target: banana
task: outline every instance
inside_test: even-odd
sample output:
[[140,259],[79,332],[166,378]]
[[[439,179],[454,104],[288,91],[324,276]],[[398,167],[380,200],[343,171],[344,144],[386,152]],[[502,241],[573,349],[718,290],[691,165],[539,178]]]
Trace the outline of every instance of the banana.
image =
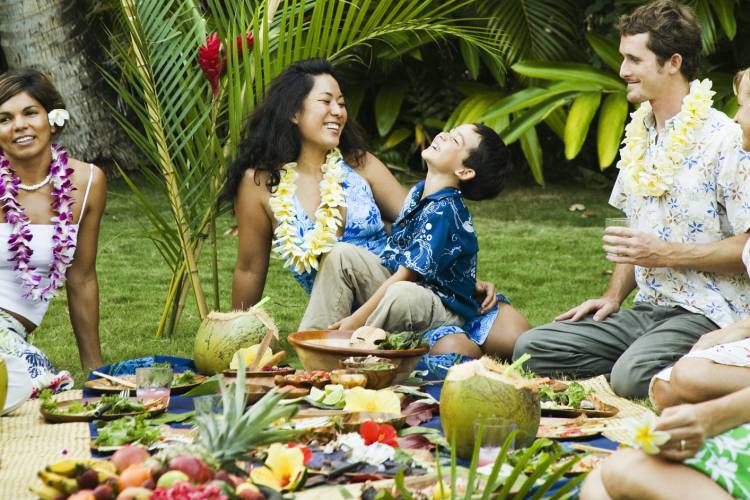
[[78,487],[76,480],[51,472],[45,470],[38,473],[39,478],[48,486],[58,490],[65,494],[69,494],[75,492]]
[[115,465],[113,462],[104,460],[88,460],[88,467],[95,469],[98,472],[105,472],[111,475],[117,475],[117,470]]
[[117,473],[114,473],[108,470],[98,469],[95,466],[91,468],[97,472],[99,482],[102,483],[111,478],[117,478],[119,477]]
[[89,467],[88,461],[84,460],[70,458],[61,460],[47,466],[46,471],[70,478],[74,478],[84,470]]
[[53,500],[59,497],[64,495],[62,492],[52,487],[45,484],[39,485],[33,485],[29,488],[31,492],[35,495],[41,500]]

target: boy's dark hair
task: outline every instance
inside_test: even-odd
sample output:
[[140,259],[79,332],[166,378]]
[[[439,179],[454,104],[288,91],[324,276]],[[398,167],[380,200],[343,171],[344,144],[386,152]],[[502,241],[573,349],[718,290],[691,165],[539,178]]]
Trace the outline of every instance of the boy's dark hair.
[[619,20],[618,27],[621,36],[629,36],[644,33],[649,33],[647,46],[656,56],[658,64],[662,65],[675,54],[680,54],[682,58],[681,73],[690,81],[698,77],[700,57],[702,46],[700,29],[694,13],[690,7],[678,3],[672,0],[657,0],[641,6],[628,15],[623,15]]
[[[5,72],[0,75],[0,105],[19,94],[25,92],[39,102],[44,108],[47,113],[55,109],[65,109],[65,104],[61,96],[47,75],[34,69],[27,68]],[[55,133],[59,133],[64,127],[64,126],[55,126]]]
[[509,159],[510,155],[508,148],[498,134],[490,128],[482,124],[477,123],[473,126],[480,137],[479,145],[471,151],[462,164],[474,170],[475,175],[471,180],[459,182],[459,186],[463,196],[470,200],[480,200],[494,198],[501,192],[504,187],[505,175],[510,165]]

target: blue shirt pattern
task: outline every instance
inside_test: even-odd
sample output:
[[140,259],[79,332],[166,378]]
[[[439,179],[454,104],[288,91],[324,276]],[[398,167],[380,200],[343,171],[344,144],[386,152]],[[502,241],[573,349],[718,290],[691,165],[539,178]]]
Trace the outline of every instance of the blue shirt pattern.
[[478,243],[469,212],[464,203],[459,190],[455,188],[445,188],[422,199],[425,181],[420,181],[410,191],[400,214],[394,223],[392,232],[381,255],[381,262],[394,273],[401,265],[421,275],[420,283],[435,292],[446,307],[466,320],[472,320],[477,314],[479,303],[472,297],[475,291]]
[[[386,234],[380,211],[376,204],[369,183],[344,162],[342,166],[344,171],[343,186],[347,199],[346,218],[343,235],[339,240],[364,248],[379,256],[385,248]],[[295,224],[300,236],[314,229],[314,223],[305,212],[296,195],[293,200],[296,214]],[[305,272],[299,274],[291,270],[293,275],[307,293],[311,292],[316,273],[314,269],[309,273]]]

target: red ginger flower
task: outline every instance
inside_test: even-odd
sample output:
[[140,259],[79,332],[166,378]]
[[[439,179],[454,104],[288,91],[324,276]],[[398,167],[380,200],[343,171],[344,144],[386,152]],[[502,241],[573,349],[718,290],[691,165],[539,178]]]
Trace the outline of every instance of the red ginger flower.
[[214,95],[218,95],[220,86],[220,77],[224,69],[226,60],[222,53],[222,44],[216,32],[206,37],[206,44],[199,47],[198,52],[198,63],[211,85],[212,89]]
[[368,445],[379,442],[395,448],[399,447],[397,440],[397,434],[395,428],[388,424],[378,424],[376,421],[368,420],[361,423],[359,433],[364,440],[365,444]]
[[[248,53],[252,52],[254,45],[254,37],[253,33],[249,32],[244,35],[247,45],[247,51]],[[243,35],[237,35],[236,40],[237,54],[238,52],[239,57],[243,57]]]

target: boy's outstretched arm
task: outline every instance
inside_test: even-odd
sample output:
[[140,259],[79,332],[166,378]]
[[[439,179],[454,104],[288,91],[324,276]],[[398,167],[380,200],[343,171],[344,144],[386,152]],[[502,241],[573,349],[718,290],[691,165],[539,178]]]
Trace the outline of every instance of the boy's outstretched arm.
[[376,309],[385,295],[388,288],[391,284],[402,281],[416,281],[421,277],[418,273],[410,269],[400,265],[396,272],[384,282],[368,300],[353,313],[349,316],[342,319],[333,324],[330,328],[342,330],[355,330],[364,325],[368,318]]

